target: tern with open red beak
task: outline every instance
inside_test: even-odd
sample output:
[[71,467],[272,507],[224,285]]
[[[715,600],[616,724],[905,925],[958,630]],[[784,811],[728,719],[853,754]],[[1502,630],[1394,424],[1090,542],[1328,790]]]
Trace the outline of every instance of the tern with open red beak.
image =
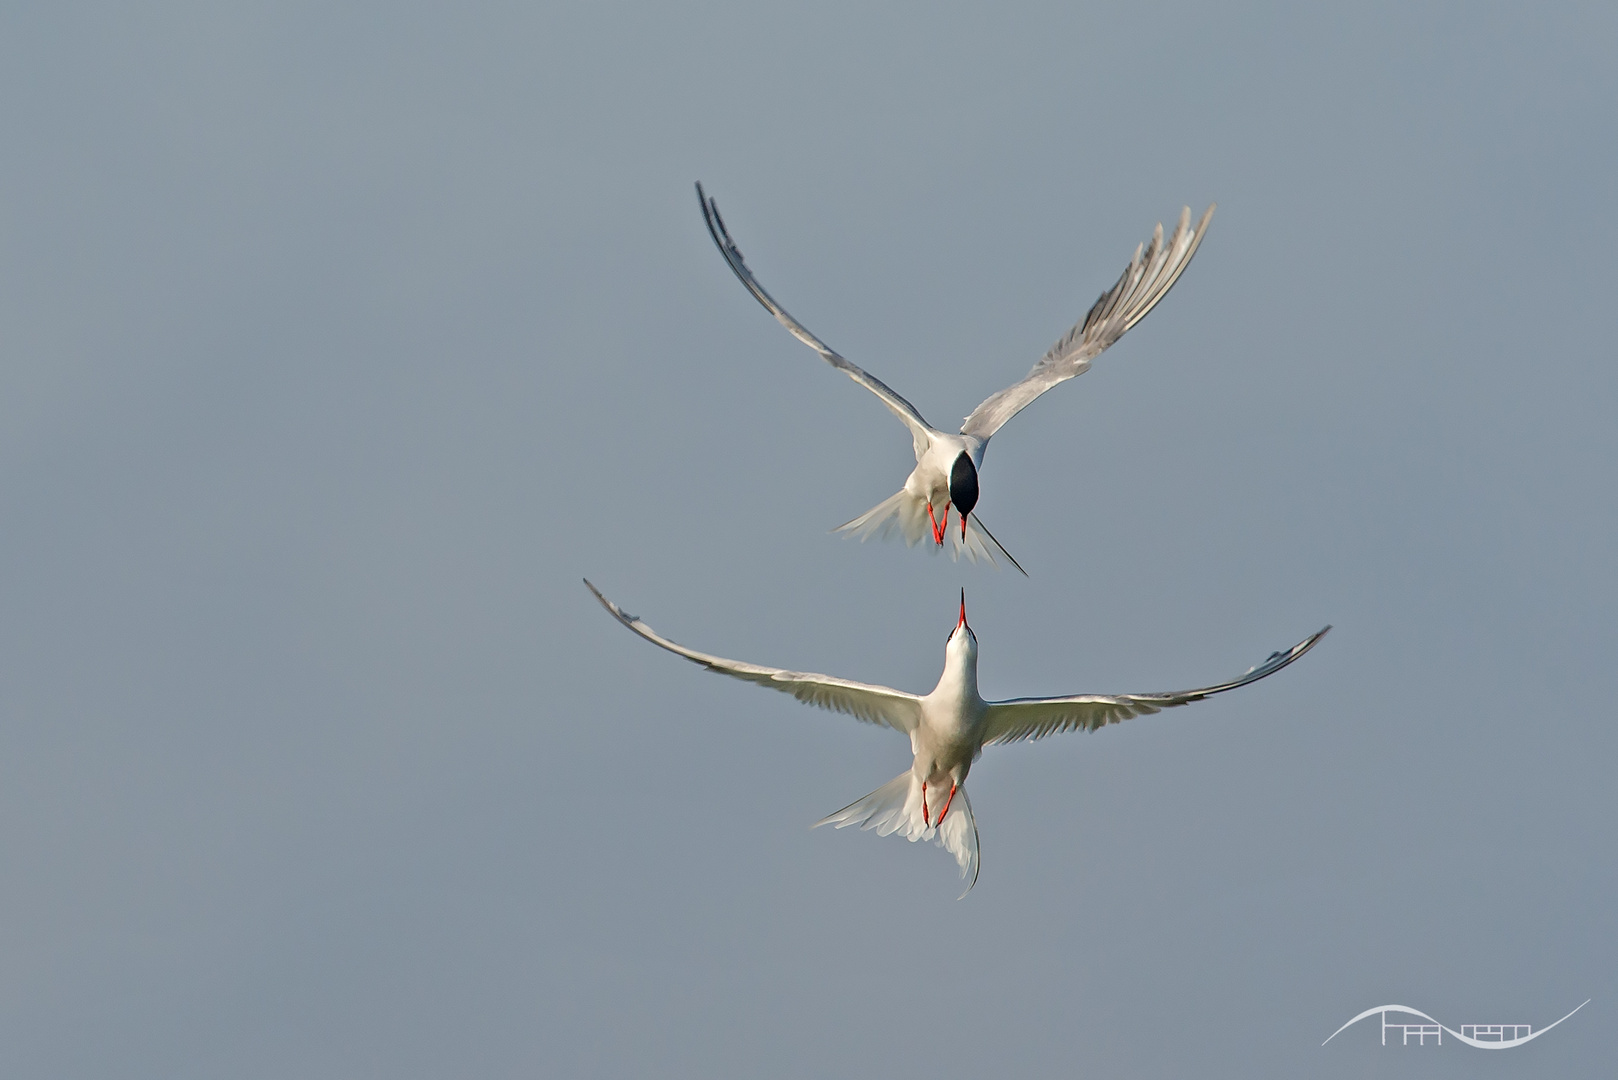
[[1263,679],[1303,656],[1329,630],[1329,626],[1287,650],[1278,652],[1233,681],[1180,692],[1113,695],[1084,694],[1062,697],[986,701],[978,694],[976,637],[966,619],[963,589],[959,618],[946,643],[944,670],[936,687],[924,696],[824,675],[765,667],[701,653],[664,638],[635,616],[627,614],[586,580],[587,587],[619,622],[648,641],[716,672],[791,694],[800,701],[891,728],[910,737],[913,765],[884,786],[817,823],[874,829],[881,835],[898,834],[912,841],[930,838],[954,856],[970,891],[979,871],[978,835],[970,803],[963,786],[970,769],[986,745],[1036,739],[1063,731],[1089,730],[1195,701]]
[[[1158,224],[1149,246],[1138,246],[1135,255],[1113,287],[1102,294],[1082,320],[1061,337],[1023,379],[985,399],[965,420],[956,435],[931,426],[908,400],[830,348],[782,308],[754,277],[723,221],[716,204],[697,183],[697,191],[710,235],[738,279],[792,335],[818,352],[826,361],[878,396],[911,433],[916,465],[899,492],[836,530],[862,539],[898,534],[911,546],[929,534],[936,548],[951,540],[951,556],[996,561],[996,553],[1023,570],[982,524],[975,512],[980,493],[979,474],[987,444],[1000,427],[1045,391],[1088,370],[1091,361],[1149,313],[1175,283],[1199,247],[1215,208],[1211,204],[1193,230],[1188,206],[1182,210],[1177,229],[1165,244],[1162,224]],[[958,531],[948,527],[952,508],[958,517]]]

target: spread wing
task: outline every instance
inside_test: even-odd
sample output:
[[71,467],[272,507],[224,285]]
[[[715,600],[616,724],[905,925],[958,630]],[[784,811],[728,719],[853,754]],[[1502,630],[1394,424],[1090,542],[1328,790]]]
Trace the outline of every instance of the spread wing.
[[1142,715],[1157,713],[1162,709],[1196,702],[1213,695],[1247,685],[1272,674],[1290,664],[1314,646],[1330,630],[1328,626],[1288,650],[1274,653],[1266,660],[1237,679],[1222,684],[1180,692],[1108,696],[1091,694],[1039,699],[1018,699],[988,704],[984,744],[1036,739],[1055,733],[1081,729],[1092,731],[1104,726]]
[[796,338],[816,351],[829,363],[875,394],[911,430],[916,458],[919,460],[930,444],[931,427],[908,401],[879,380],[831,349],[794,318],[767,293],[746,265],[742,254],[728,232],[714,200],[706,195],[698,182],[696,188],[710,235],[736,276],[760,303]]
[[607,598],[586,579],[585,583],[601,604],[628,629],[656,645],[701,665],[709,670],[790,694],[801,702],[851,715],[865,722],[887,726],[907,734],[919,725],[920,699],[916,696],[881,686],[869,685],[819,674],[781,670],[708,655],[689,649],[659,635],[638,618],[625,612]]
[[1165,246],[1160,222],[1149,247],[1138,247],[1134,257],[1116,284],[1097,300],[1083,320],[1062,337],[1023,380],[985,399],[965,420],[960,432],[987,440],[1010,418],[1050,388],[1087,371],[1091,361],[1137,323],[1163,298],[1189,263],[1200,244],[1215,208],[1211,204],[1193,231],[1189,227],[1189,206],[1183,209],[1177,229]]

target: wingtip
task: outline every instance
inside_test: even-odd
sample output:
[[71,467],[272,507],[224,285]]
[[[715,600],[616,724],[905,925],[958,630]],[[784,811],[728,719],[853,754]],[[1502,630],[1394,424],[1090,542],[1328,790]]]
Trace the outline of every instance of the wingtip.
[[723,249],[723,243],[721,236],[723,229],[723,223],[719,216],[716,202],[712,197],[708,196],[701,182],[697,181],[694,186],[699,199],[699,206],[703,215],[705,223],[714,241]]
[[595,585],[587,578],[581,578],[583,582],[596,599],[610,610],[613,610],[613,605]]
[[1290,659],[1297,659],[1312,649],[1332,628],[1331,623],[1327,625],[1301,642],[1290,650]]
[[585,577],[583,582],[603,607],[615,618],[627,625],[636,621],[638,618],[625,612],[609,599]]

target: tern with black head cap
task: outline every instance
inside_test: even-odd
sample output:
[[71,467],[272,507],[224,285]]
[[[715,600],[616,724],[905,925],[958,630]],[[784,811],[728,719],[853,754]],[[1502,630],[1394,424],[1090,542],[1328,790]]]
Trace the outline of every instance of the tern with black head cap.
[[[897,534],[912,546],[929,533],[936,548],[951,540],[951,556],[995,561],[998,555],[1022,569],[975,515],[979,492],[979,473],[988,441],[1011,417],[1053,386],[1085,372],[1092,361],[1153,309],[1189,264],[1203,238],[1215,207],[1210,205],[1193,230],[1188,206],[1182,210],[1178,226],[1166,243],[1159,223],[1149,246],[1141,245],[1115,285],[1099,297],[1083,320],[1070,329],[1023,379],[987,398],[964,421],[958,434],[941,431],[926,422],[913,405],[878,379],[838,354],[789,314],[767,293],[748,267],[717,208],[698,183],[697,190],[708,230],[738,280],[790,333],[877,396],[911,432],[916,466],[899,492],[836,530],[862,538]],[[958,518],[958,532],[948,529],[952,507]]]
[[[698,652],[662,637],[637,617],[623,611],[586,580],[585,584],[613,617],[640,637],[715,672],[793,695],[798,700],[908,734],[914,759],[910,768],[877,790],[817,823],[874,829],[881,835],[899,834],[912,841],[932,839],[955,857],[970,890],[979,870],[978,836],[970,801],[962,785],[985,745],[1035,739],[1063,731],[1090,730],[1195,701],[1255,682],[1287,666],[1315,645],[1329,626],[1287,650],[1279,651],[1235,680],[1194,690],[1152,694],[1096,695],[987,701],[978,693],[978,642],[967,620],[963,589],[957,623],[946,641],[944,669],[935,688],[925,696],[824,675],[766,667]],[[941,808],[934,815],[928,793],[944,795]]]

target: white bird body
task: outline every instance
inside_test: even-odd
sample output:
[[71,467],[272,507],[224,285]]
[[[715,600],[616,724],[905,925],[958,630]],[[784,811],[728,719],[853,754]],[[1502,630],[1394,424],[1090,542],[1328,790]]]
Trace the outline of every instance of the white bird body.
[[911,768],[863,798],[816,823],[842,827],[853,825],[914,840],[931,839],[954,855],[971,890],[979,869],[977,828],[963,782],[986,745],[1034,739],[1065,730],[1090,729],[1189,703],[1262,679],[1299,658],[1331,628],[1327,627],[1286,651],[1277,652],[1233,681],[1194,690],[1156,694],[1094,695],[985,702],[978,689],[976,637],[966,620],[963,594],[959,620],[946,644],[944,669],[935,688],[925,696],[818,674],[771,668],[700,653],[660,636],[637,617],[626,613],[585,580],[597,600],[624,626],[652,643],[716,672],[788,693],[806,703],[853,715],[860,720],[892,728],[909,735],[913,758]]
[[[947,532],[948,512],[954,501],[950,483],[952,471],[963,454],[971,464],[974,475],[981,463],[987,443],[977,438],[930,430],[928,446],[917,454],[917,462],[900,492],[909,499],[915,521],[919,523],[923,506],[943,513],[942,519],[932,514],[931,525],[935,533],[935,542],[942,543],[940,534]],[[956,538],[954,550],[965,550],[974,559],[980,552],[993,560],[989,549],[980,541],[975,545],[970,542],[970,523],[963,519],[964,527]],[[859,527],[852,522],[840,528],[851,531]],[[918,533],[905,539],[912,544],[921,538]]]
[[917,464],[905,482],[904,491],[911,496],[933,501],[935,506],[941,506],[950,502],[950,473],[953,465],[964,452],[975,468],[980,466],[987,444],[985,440],[933,430],[929,432],[930,440],[926,449],[917,456]]
[[938,783],[948,779],[958,783],[964,780],[971,763],[981,753],[983,724],[988,707],[977,689],[977,642],[963,620],[946,644],[945,664],[938,683],[930,693],[920,698],[920,719],[910,736],[915,761],[913,769],[918,779],[926,783]]
[[[1082,321],[1072,327],[1022,379],[982,401],[964,421],[958,435],[942,431],[927,422],[912,404],[879,380],[831,349],[780,306],[758,282],[728,231],[715,203],[696,185],[709,233],[737,278],[790,333],[877,396],[910,431],[917,465],[899,492],[836,530],[863,539],[897,533],[911,546],[930,532],[936,547],[949,535],[952,555],[995,562],[997,553],[1023,570],[974,514],[979,494],[979,474],[989,439],[1014,415],[1053,386],[1084,373],[1095,358],[1144,317],[1165,296],[1196,253],[1215,208],[1211,204],[1192,230],[1189,207],[1183,208],[1178,226],[1166,244],[1160,223],[1149,246],[1141,245],[1115,285],[1099,297]],[[951,508],[958,513],[958,530],[946,528]]]

